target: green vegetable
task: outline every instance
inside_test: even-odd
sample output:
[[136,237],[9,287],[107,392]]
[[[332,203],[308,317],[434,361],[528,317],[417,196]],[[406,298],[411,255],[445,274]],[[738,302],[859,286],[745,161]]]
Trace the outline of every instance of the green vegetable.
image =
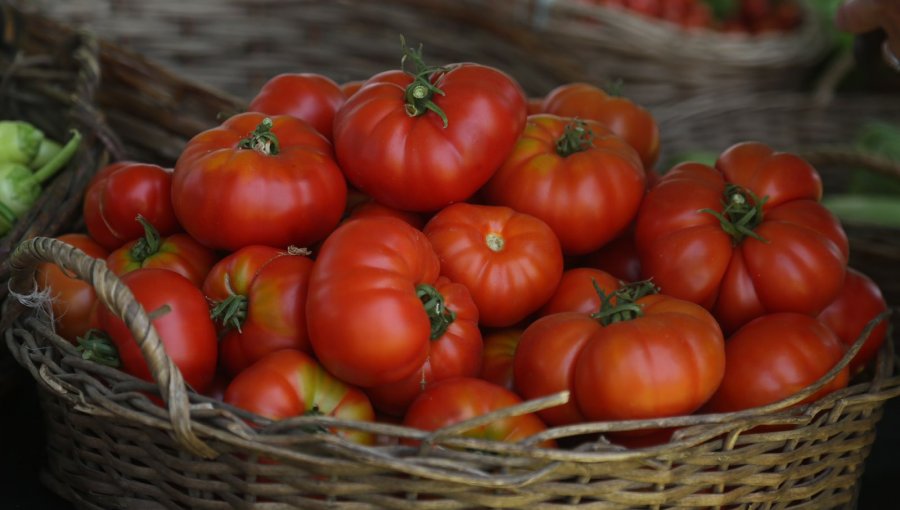
[[29,123],[15,120],[0,121],[0,163],[15,163],[25,165],[29,165],[38,153],[41,144],[45,137],[43,132]]
[[675,155],[668,160],[668,164],[666,168],[671,168],[678,164],[686,162],[695,162],[704,164],[710,166],[714,166],[719,154],[714,152],[705,150],[686,150]]
[[[883,121],[872,121],[862,126],[853,145],[864,152],[884,157],[900,164],[900,127]],[[852,193],[867,194],[889,194],[900,195],[900,179],[877,173],[864,169],[854,169],[848,188]]]
[[40,145],[36,154],[28,166],[33,170],[40,168],[47,164],[62,148],[60,144],[49,138],[45,137]]
[[4,235],[10,230],[16,219],[26,213],[42,193],[42,183],[54,175],[65,166],[77,150],[82,138],[80,133],[73,130],[72,137],[66,145],[59,151],[43,166],[33,173],[26,164],[11,162],[0,162],[0,235]]
[[850,224],[875,226],[893,228],[900,228],[900,198],[895,196],[875,195],[834,195],[823,198],[822,203],[845,223]]

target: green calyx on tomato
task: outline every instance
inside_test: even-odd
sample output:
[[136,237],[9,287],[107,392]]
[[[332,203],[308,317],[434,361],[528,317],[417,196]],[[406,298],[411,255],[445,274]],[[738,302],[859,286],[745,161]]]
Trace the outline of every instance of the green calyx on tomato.
[[611,324],[635,319],[643,316],[643,310],[637,301],[646,296],[659,293],[659,289],[649,280],[634,282],[623,286],[608,294],[604,292],[597,282],[592,279],[594,287],[601,300],[600,310],[590,316],[599,321],[604,327]]
[[456,313],[445,306],[444,298],[433,286],[426,284],[420,284],[416,286],[417,296],[422,302],[430,321],[431,326],[430,339],[435,341],[441,338],[456,318]]
[[401,60],[401,67],[405,67],[406,60],[411,60],[415,68],[415,72],[408,72],[414,79],[406,89],[406,100],[405,109],[407,114],[411,117],[421,116],[431,110],[442,119],[444,128],[448,127],[448,119],[444,111],[431,100],[434,94],[445,95],[444,91],[439,88],[429,81],[429,76],[435,72],[444,70],[444,68],[426,66],[422,57],[422,48],[421,43],[418,49],[409,48],[406,44],[405,39],[401,34],[401,42],[403,53]]
[[151,256],[159,252],[160,246],[160,235],[157,229],[148,221],[140,213],[135,219],[144,227],[145,235],[141,238],[131,247],[130,254],[135,261],[142,262]]
[[241,333],[241,327],[247,316],[248,308],[248,297],[235,293],[231,287],[230,278],[227,273],[224,278],[225,283],[228,293],[228,297],[220,301],[216,302],[210,311],[210,316],[214,322],[222,324],[225,328],[234,329]]
[[100,364],[116,368],[121,367],[121,360],[119,356],[118,350],[106,333],[99,329],[89,329],[85,334],[77,339],[78,345],[77,349],[82,355],[82,359],[93,361]]
[[273,121],[266,116],[248,136],[240,141],[238,147],[242,149],[251,149],[265,155],[277,155],[280,151],[280,145],[277,137],[271,130],[273,126]]
[[586,151],[594,146],[594,134],[584,121],[577,119],[566,125],[563,135],[556,141],[556,151],[559,156],[566,157],[578,152]]
[[731,236],[733,245],[738,245],[744,238],[749,236],[762,242],[769,242],[753,230],[763,221],[763,206],[769,197],[758,198],[750,190],[730,183],[725,186],[722,203],[724,208],[721,213],[708,208],[702,209],[698,212],[711,214],[719,220],[723,230]]

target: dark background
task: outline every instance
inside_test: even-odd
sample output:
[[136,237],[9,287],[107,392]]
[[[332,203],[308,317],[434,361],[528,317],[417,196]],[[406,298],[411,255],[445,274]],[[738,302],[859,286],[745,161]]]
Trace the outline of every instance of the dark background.
[[[0,507],[6,510],[73,510],[73,506],[42,486],[38,479],[39,471],[44,461],[43,430],[35,383],[27,379],[28,375],[23,371],[15,388],[4,396],[6,410],[0,422],[0,450],[2,454],[2,465],[0,469],[0,493],[3,497]],[[886,403],[885,416],[879,424],[877,438],[863,474],[859,507],[860,510],[898,508],[896,500],[900,486],[900,399],[895,398]]]

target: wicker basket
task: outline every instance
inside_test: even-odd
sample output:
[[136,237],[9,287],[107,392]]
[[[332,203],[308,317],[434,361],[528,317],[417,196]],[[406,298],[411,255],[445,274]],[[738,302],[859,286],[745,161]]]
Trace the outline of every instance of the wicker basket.
[[[661,162],[670,161],[682,153],[696,151],[710,151],[717,154],[734,143],[754,139],[769,144],[776,149],[798,153],[813,164],[822,176],[826,195],[846,190],[853,172],[862,169],[878,172],[900,180],[900,164],[857,151],[850,145],[867,122],[874,121],[900,122],[900,96],[863,94],[832,96],[824,102],[814,96],[795,93],[759,93],[709,96],[688,101],[656,112],[661,134]],[[879,284],[888,302],[894,306],[900,305],[900,232],[894,229],[845,222],[844,226],[851,243],[851,265],[870,276]]]
[[[818,388],[848,362],[861,345],[859,341],[827,376],[792,399],[742,412],[626,422],[603,422],[553,428],[518,444],[463,438],[458,432],[484,423],[487,416],[430,433],[395,425],[335,420],[327,417],[306,416],[273,422],[187,391],[179,372],[166,356],[144,310],[103,263],[58,240],[39,238],[22,243],[12,257],[14,292],[32,292],[34,267],[41,261],[53,262],[92,283],[102,301],[123,317],[140,343],[159,387],[81,358],[72,344],[54,334],[40,308],[6,332],[7,346],[40,384],[40,395],[48,427],[48,466],[44,482],[80,508],[112,508],[268,509],[287,508],[368,509],[559,508],[853,508],[858,481],[886,400],[900,395],[900,376],[895,375],[891,341],[879,356],[877,369],[852,385],[810,405],[789,407]],[[629,449],[611,444],[596,433],[678,427],[669,444]],[[383,446],[362,446],[335,435],[309,432],[331,425],[377,432],[385,440]],[[529,411],[565,401],[563,394],[500,411],[504,413]],[[543,439],[586,438],[577,447],[553,449],[534,446]],[[164,408],[152,402],[145,394],[158,391],[168,403]],[[402,439],[420,440],[421,447],[404,446]]]

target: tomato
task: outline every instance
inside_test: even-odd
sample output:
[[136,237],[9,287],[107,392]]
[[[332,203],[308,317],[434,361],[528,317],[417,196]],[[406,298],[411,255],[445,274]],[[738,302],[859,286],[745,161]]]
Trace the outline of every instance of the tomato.
[[[491,412],[523,402],[516,394],[502,387],[480,379],[460,377],[441,381],[435,384],[422,393],[411,405],[403,421],[403,425],[427,431],[433,431],[469,419],[484,415]],[[525,439],[546,429],[545,424],[534,414],[529,413],[500,419],[481,426],[473,428],[461,433],[465,437],[513,442]],[[547,440],[538,445],[542,447],[555,447],[553,440]]]
[[252,245],[240,249],[226,256],[212,268],[201,287],[213,307],[212,314],[221,332],[220,359],[222,369],[232,376],[271,352],[284,349],[292,349],[311,352],[307,331],[306,306],[309,278],[313,263],[310,258],[300,254],[290,254],[283,250],[260,245]]
[[523,329],[519,328],[506,328],[498,330],[494,330],[483,335],[483,355],[479,377],[487,381],[498,385],[510,390],[514,390],[514,377],[513,366],[516,351]]
[[[726,344],[726,372],[720,386],[704,409],[709,412],[727,412],[743,410],[780,401],[793,395],[817,381],[832,369],[843,357],[846,349],[837,336],[825,324],[813,317],[803,314],[786,312],[766,315],[755,319],[730,336]],[[845,367],[833,380],[801,403],[812,402],[831,392],[847,386],[850,371]]]
[[644,168],[649,169],[655,165],[659,155],[660,145],[658,125],[650,112],[638,104],[623,96],[611,95],[594,85],[576,82],[563,84],[549,92],[544,99],[542,107],[543,112],[564,117],[598,121],[624,140],[638,152]]
[[158,268],[172,270],[184,276],[197,286],[201,286],[207,274],[217,259],[217,254],[212,250],[200,244],[190,236],[183,233],[178,233],[162,238],[153,226],[141,217],[137,219],[146,228],[144,237],[129,242],[110,253],[106,260],[108,268],[119,276],[139,268]]
[[528,116],[545,112],[542,111],[543,97],[528,97],[527,100],[527,112]]
[[264,84],[249,104],[248,111],[262,113],[268,115],[290,115],[305,121],[328,139],[332,140],[332,126],[335,113],[346,98],[341,86],[326,76],[315,73],[283,73],[273,77]]
[[[363,392],[332,376],[311,357],[299,351],[285,349],[268,354],[239,373],[227,386],[224,397],[224,402],[265,417],[276,420],[311,414],[319,414],[345,420],[375,421],[375,414],[369,400]],[[352,441],[363,444],[374,444],[374,437],[371,433],[358,430],[334,428],[329,431],[339,434]]]
[[363,217],[384,216],[390,216],[401,220],[420,230],[426,225],[426,217],[420,213],[399,210],[368,199],[349,207],[347,218],[352,219]]
[[401,85],[390,79],[372,78],[336,112],[334,127],[334,137],[337,159],[349,180],[354,186],[383,204],[397,209],[423,212],[434,211],[451,203],[468,199],[489,179],[509,153],[524,126],[526,115],[526,100],[523,90],[515,80],[495,68],[472,63],[453,64],[439,69],[426,69],[418,52],[407,50],[407,60],[417,65],[416,76],[407,75]]
[[634,240],[633,232],[629,230],[612,241],[606,244],[598,250],[584,256],[581,262],[584,266],[597,268],[604,271],[625,282],[635,282],[642,279],[640,260]]
[[[38,266],[36,279],[39,290],[48,289],[50,293],[54,327],[57,334],[75,344],[78,337],[84,334],[92,325],[92,313],[97,302],[96,292],[91,284],[68,273],[54,263],[43,263]],[[105,259],[108,251],[87,235],[78,233],[69,233],[58,236],[57,239],[77,248],[89,256],[98,259]]]
[[554,294],[540,310],[540,316],[563,312],[575,312],[590,314],[600,310],[602,303],[598,288],[606,294],[610,294],[620,287],[620,280],[607,272],[598,269],[581,267],[567,270],[563,273],[561,280]]
[[426,226],[424,231],[440,260],[442,274],[468,287],[478,308],[481,326],[502,327],[513,325],[538,309],[551,297],[559,282],[563,271],[563,259],[558,240],[550,228],[541,220],[506,207],[458,203],[446,207],[433,216]]
[[250,112],[236,115],[217,127],[198,134],[189,141],[176,162],[172,185],[172,197],[176,215],[188,233],[201,243],[212,248],[233,251],[253,243],[285,248],[291,245],[308,246],[324,238],[341,220],[347,193],[346,182],[333,158],[331,146],[327,139],[301,120],[285,115],[268,118],[262,114]]
[[339,226],[323,243],[311,271],[306,312],[310,343],[320,362],[335,376],[357,386],[370,387],[399,381],[419,371],[427,359],[432,340],[438,339],[452,322],[452,310],[427,310],[424,303],[432,300],[440,270],[440,261],[423,233],[398,219],[389,217],[371,217],[351,220]]
[[364,83],[364,80],[353,80],[340,84],[340,88],[343,93],[345,98],[349,98],[350,97],[361,88]]
[[698,163],[683,163],[670,170],[646,196],[636,219],[635,240],[644,277],[650,277],[667,294],[698,303],[712,310],[728,334],[755,317],[768,313],[787,311],[816,315],[836,297],[842,285],[849,252],[848,241],[838,219],[817,201],[821,194],[821,185],[814,169],[795,155],[775,152],[762,144],[747,143],[733,146],[720,155],[717,169]]
[[[818,318],[837,334],[838,338],[849,348],[856,342],[869,322],[888,310],[888,306],[877,284],[865,274],[853,268],[848,267],[842,289],[837,298],[819,314]],[[863,345],[851,361],[848,367],[852,376],[858,373],[874,358],[886,338],[889,322],[883,319],[869,334]]]
[[584,254],[598,249],[625,231],[634,219],[645,192],[645,174],[638,156],[632,148],[597,122],[573,120],[553,115],[537,115],[529,117],[525,130],[508,158],[481,191],[485,203],[506,206],[539,218],[547,223],[558,237],[564,253],[568,255]]
[[[120,277],[122,283],[130,289],[136,300],[149,314],[167,355],[180,371],[186,383],[199,393],[206,394],[215,376],[218,347],[215,328],[209,314],[207,302],[201,291],[185,277],[173,271],[155,268],[142,268],[130,272]],[[146,381],[152,381],[152,375],[137,343],[125,322],[105,306],[98,306],[98,318],[101,329],[109,335],[118,352],[122,370]]]
[[426,308],[444,308],[452,311],[452,321],[443,333],[429,342],[427,358],[420,368],[400,381],[372,387],[365,390],[377,410],[393,416],[403,416],[410,403],[423,391],[436,382],[445,379],[462,376],[476,376],[480,370],[483,346],[481,333],[478,327],[478,311],[466,287],[461,284],[452,282],[445,277],[440,277],[434,284],[433,302],[425,304]]
[[173,209],[171,197],[172,171],[154,164],[125,161],[110,164],[99,170],[87,185],[83,202],[83,216],[88,233],[99,244],[108,250],[114,250],[127,242],[144,236],[144,227],[135,219],[141,215],[164,236],[182,230]]

